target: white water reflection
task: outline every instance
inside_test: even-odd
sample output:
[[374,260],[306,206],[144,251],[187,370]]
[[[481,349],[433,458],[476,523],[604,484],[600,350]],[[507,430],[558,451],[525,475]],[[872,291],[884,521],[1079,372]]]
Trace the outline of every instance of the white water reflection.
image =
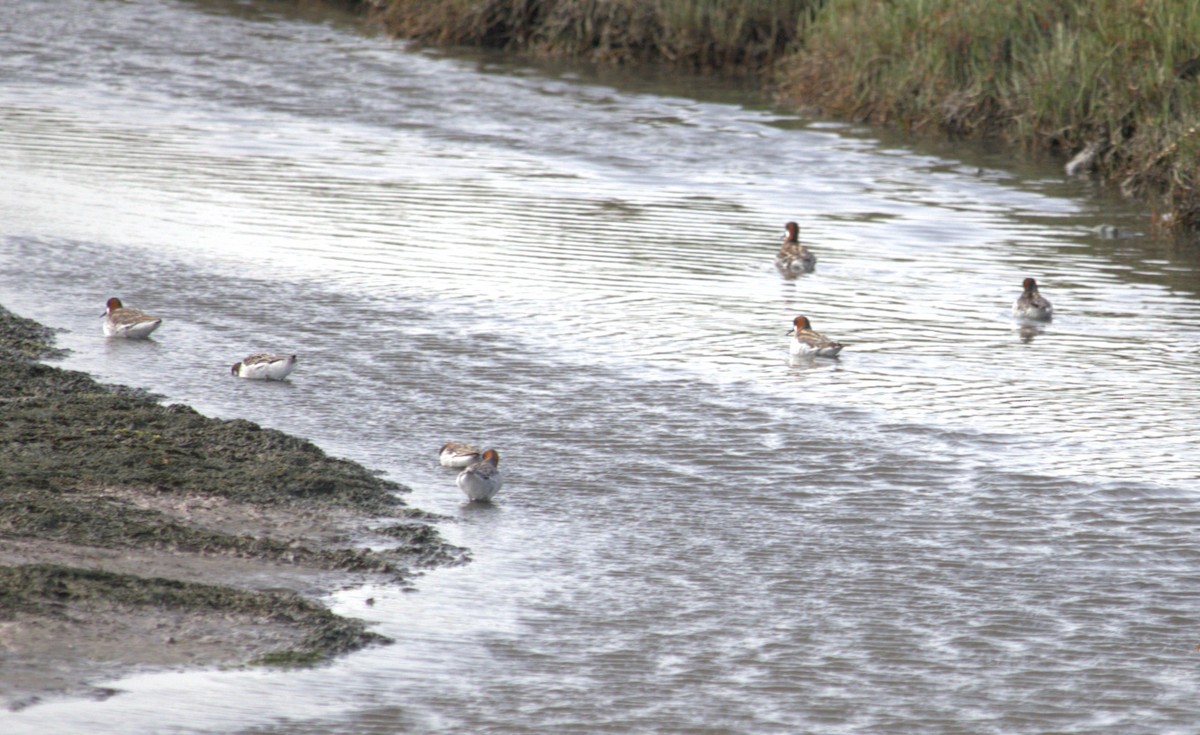
[[[442,531],[475,553],[471,565],[427,574],[414,594],[381,588],[342,592],[333,603],[398,640],[311,671],[156,674],[124,680],[110,701],[49,703],[3,717],[3,727],[70,732],[631,732],[888,732],[1084,730],[1116,724],[1125,732],[1163,732],[1196,716],[1189,656],[1197,597],[1190,504],[1200,461],[1196,435],[1198,314],[1194,260],[1145,256],[1165,245],[1102,239],[1099,223],[1135,228],[1130,214],[1102,213],[1043,168],[1015,176],[1000,158],[976,164],[884,144],[846,125],[812,125],[731,91],[647,89],[502,62],[415,53],[335,27],[227,14],[230,3],[64,3],[0,17],[12,53],[0,62],[0,163],[3,173],[0,303],[65,331],[66,366],[158,392],[214,415],[243,417],[300,434],[414,487],[413,504],[455,517]],[[495,509],[469,510],[433,456],[448,438],[500,445],[510,479]],[[168,318],[151,345],[112,345],[99,338],[96,313],[115,294]],[[257,348],[301,352],[302,364],[285,387],[230,384],[227,364]],[[848,346],[840,360],[789,365],[785,334],[797,312]],[[784,282],[770,265],[782,223],[793,218],[820,259],[816,273]],[[1054,322],[1025,332],[1007,310],[1031,272],[1057,306]],[[63,28],[80,22],[96,43],[81,48]]]

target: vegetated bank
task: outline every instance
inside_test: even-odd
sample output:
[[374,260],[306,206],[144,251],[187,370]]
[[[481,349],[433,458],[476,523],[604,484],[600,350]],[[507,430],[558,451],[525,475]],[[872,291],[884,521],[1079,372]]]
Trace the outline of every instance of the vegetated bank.
[[311,596],[370,579],[401,584],[418,568],[463,561],[463,551],[444,543],[423,513],[406,507],[396,494],[405,489],[353,463],[332,458],[307,441],[245,421],[210,419],[183,405],[164,406],[147,393],[99,384],[86,374],[41,364],[36,358],[55,355],[48,329],[0,308],[0,648],[0,702],[18,708],[53,693],[107,695],[90,685],[140,666],[303,665],[383,640],[361,620],[338,617]]
[[898,127],[919,132],[1000,139],[1025,150],[1058,154],[1073,173],[1092,175],[1149,205],[1156,224],[1187,233],[1200,229],[1200,134],[1200,4],[1176,0],[658,0],[364,0],[360,3],[395,36],[436,44],[499,47],[539,54],[568,55],[604,62],[663,61],[693,70],[749,70],[773,85],[784,103],[817,114]]
[[770,66],[792,47],[797,36],[799,19],[815,4],[815,0],[660,0],[653,2],[623,0],[369,0],[379,19],[393,35],[444,45],[469,45],[514,49],[543,54],[583,57],[601,62],[667,62],[697,70],[760,70]]

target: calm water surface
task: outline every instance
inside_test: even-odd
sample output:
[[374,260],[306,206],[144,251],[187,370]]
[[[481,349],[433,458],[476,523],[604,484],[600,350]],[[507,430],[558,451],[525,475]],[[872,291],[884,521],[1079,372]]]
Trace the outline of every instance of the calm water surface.
[[[849,126],[821,124],[772,109],[754,94],[717,80],[673,80],[409,50],[332,16],[299,16],[284,3],[21,0],[0,6],[0,304],[62,330],[63,366],[153,391],[217,417],[242,417],[304,436],[410,486],[413,505],[450,516],[441,532],[473,551],[471,565],[427,573],[409,594],[388,586],[344,591],[327,601],[338,612],[367,619],[397,643],[350,655],[314,671],[153,672],[105,684],[122,692],[108,701],[52,701],[0,717],[4,733],[176,733],[1191,733],[1200,719],[1200,545],[1195,536],[1200,469],[1200,259],[1195,248],[1143,237],[1102,238],[1101,225],[1144,230],[1145,215],[1006,154],[948,146],[920,150]],[[508,483],[492,507],[467,506],[434,454],[450,438],[500,447]],[[167,319],[151,343],[106,342],[96,317],[113,294]],[[302,363],[287,384],[233,381],[227,365],[255,350],[299,352]],[[849,346],[838,361],[789,362],[786,333],[796,313]],[[820,259],[815,274],[784,281],[770,265],[784,222],[793,218]],[[1035,275],[1058,310],[1053,323],[1030,328],[1007,313],[1025,275]]]

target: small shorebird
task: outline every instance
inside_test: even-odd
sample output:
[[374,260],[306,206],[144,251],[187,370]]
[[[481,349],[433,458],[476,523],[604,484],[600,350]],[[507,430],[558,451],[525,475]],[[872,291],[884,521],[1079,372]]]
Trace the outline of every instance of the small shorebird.
[[132,339],[145,339],[162,324],[162,319],[147,314],[137,309],[125,308],[119,298],[113,297],[106,302],[106,311],[101,315],[103,319],[103,331],[106,337],[118,337]]
[[785,226],[785,234],[782,245],[776,255],[775,264],[780,271],[787,275],[796,275],[807,272],[812,272],[815,268],[816,258],[799,240],[799,225],[795,222],[788,222]]
[[461,472],[457,477],[456,483],[471,501],[477,501],[484,502],[488,501],[500,490],[503,480],[502,474],[498,467],[499,455],[495,449],[489,449],[484,452],[480,461],[473,463]]
[[480,450],[474,446],[466,443],[456,442],[448,442],[442,446],[439,452],[439,463],[444,467],[461,469],[481,460]]
[[789,349],[792,356],[836,357],[843,348],[842,344],[828,338],[823,334],[813,331],[808,318],[804,316],[798,316],[793,320],[794,328],[787,333],[794,336]]
[[1023,279],[1023,292],[1014,302],[1012,309],[1013,316],[1021,317],[1038,320],[1051,320],[1053,308],[1050,302],[1039,293],[1036,281],[1033,277]]
[[297,355],[281,355],[265,353],[258,353],[249,356],[232,366],[231,373],[241,378],[267,380],[283,380],[296,367]]

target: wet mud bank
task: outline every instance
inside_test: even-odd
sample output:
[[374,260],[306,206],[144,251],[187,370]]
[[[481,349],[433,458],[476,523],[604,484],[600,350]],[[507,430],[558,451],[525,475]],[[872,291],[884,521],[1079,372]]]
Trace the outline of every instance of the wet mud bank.
[[465,562],[465,551],[445,543],[431,524],[436,519],[402,503],[403,488],[352,462],[329,457],[312,443],[247,421],[210,419],[181,404],[167,405],[140,391],[100,384],[87,375],[38,362],[57,354],[48,329],[0,308],[0,661],[0,703],[16,709],[53,695],[110,695],[92,685],[100,680],[146,667],[273,665],[309,665],[369,645],[387,642],[363,621],[336,616],[314,598],[336,589],[371,581],[406,585],[421,568]]

